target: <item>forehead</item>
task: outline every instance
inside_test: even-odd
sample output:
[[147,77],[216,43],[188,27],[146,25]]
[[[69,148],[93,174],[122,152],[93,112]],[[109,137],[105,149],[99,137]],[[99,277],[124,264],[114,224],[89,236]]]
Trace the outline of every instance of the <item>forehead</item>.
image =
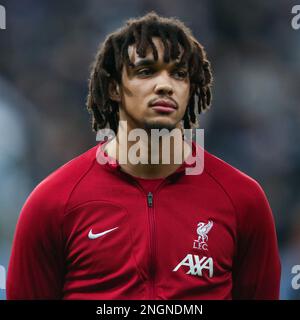
[[[145,59],[149,59],[154,60],[153,53],[152,49],[150,45],[147,48],[146,52],[146,56],[142,58],[137,54],[136,49],[136,44],[131,44],[133,45],[128,46],[128,53],[130,61],[135,64],[140,61]],[[162,61],[163,59],[164,51],[165,49],[162,40],[158,37],[152,37],[152,41],[154,44],[157,50],[158,56],[158,61]],[[178,58],[177,57],[176,62],[178,61],[179,62],[181,58],[184,51],[183,47],[179,44],[179,48],[180,54]],[[169,40],[167,40],[169,44],[170,47],[170,43]]]

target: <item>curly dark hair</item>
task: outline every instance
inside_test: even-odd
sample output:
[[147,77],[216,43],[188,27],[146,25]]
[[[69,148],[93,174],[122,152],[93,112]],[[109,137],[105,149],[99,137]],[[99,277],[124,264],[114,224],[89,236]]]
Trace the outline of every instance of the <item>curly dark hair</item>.
[[124,62],[127,66],[132,65],[128,55],[128,46],[135,43],[137,53],[141,58],[145,58],[148,45],[152,49],[154,60],[158,59],[157,49],[152,41],[152,37],[159,37],[164,45],[164,62],[177,59],[180,55],[179,44],[184,48],[180,63],[187,63],[191,86],[191,91],[189,100],[185,114],[183,118],[184,124],[184,128],[188,129],[197,122],[195,111],[197,105],[197,110],[199,114],[210,107],[212,94],[211,96],[212,75],[210,63],[206,57],[206,53],[203,46],[194,38],[189,28],[184,25],[181,21],[175,18],[167,18],[157,15],[155,12],[151,12],[142,17],[128,20],[124,26],[116,31],[110,34],[100,46],[92,66],[89,82],[89,90],[87,100],[87,109],[92,115],[92,126],[95,131],[109,126],[117,134],[119,120],[118,109],[119,107],[117,102],[110,99],[108,90],[110,81],[114,80],[121,85],[121,75]]

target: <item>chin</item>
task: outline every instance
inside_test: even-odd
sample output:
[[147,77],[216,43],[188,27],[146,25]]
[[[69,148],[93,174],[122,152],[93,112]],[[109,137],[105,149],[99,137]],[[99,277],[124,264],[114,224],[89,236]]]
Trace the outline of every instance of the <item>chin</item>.
[[174,123],[166,122],[160,121],[162,122],[154,121],[152,122],[148,121],[150,122],[145,122],[144,125],[145,130],[158,129],[158,130],[165,129],[169,130],[170,131],[176,128],[176,124]]

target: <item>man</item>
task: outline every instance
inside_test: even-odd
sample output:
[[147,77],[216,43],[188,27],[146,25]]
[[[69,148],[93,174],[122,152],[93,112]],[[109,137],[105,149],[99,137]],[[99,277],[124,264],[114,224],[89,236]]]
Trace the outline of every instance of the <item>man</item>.
[[[173,139],[168,150],[169,164],[164,163],[162,139],[154,146],[147,140],[154,129],[181,130],[196,126],[196,114],[208,108],[211,101],[212,73],[204,49],[180,21],[166,18],[151,13],[141,18],[129,20],[125,26],[108,37],[99,50],[92,70],[87,105],[93,116],[93,127],[96,131],[110,128],[113,136],[58,169],[38,185],[24,205],[17,225],[7,279],[7,299],[278,299],[279,289],[280,266],[274,222],[269,204],[263,191],[257,182],[218,158],[204,151],[204,167],[200,174],[185,174],[196,164],[190,162],[191,156],[199,160],[202,148],[195,142],[189,143],[180,135]],[[140,163],[134,163],[130,149],[134,144],[129,137],[133,130],[139,130],[147,133],[140,136],[140,148],[135,155],[141,159]],[[158,162],[144,161],[154,154],[158,158]],[[182,161],[177,162],[175,154],[178,149]]]

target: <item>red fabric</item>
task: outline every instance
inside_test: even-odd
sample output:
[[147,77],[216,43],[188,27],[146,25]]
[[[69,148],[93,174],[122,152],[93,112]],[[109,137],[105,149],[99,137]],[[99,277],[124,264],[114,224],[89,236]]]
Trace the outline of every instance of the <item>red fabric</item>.
[[135,179],[142,187],[147,193],[149,192],[153,192],[159,185],[160,184],[162,183],[164,179],[147,179],[143,178],[135,177]]
[[[118,163],[99,164],[96,160],[96,155],[106,156],[101,152],[97,152],[99,144],[55,171],[37,186],[27,200],[21,212],[16,229],[7,277],[7,299],[278,299],[279,293],[280,267],[276,235],[272,213],[264,192],[256,181],[216,157],[205,151],[204,170],[201,175],[184,175],[185,163],[170,176],[153,182],[135,178],[121,171]],[[202,248],[193,247],[198,237],[197,229],[200,222],[207,225],[210,221],[214,224],[203,241],[206,246]],[[109,230],[106,234],[92,240],[88,237],[91,230],[94,235]],[[151,207],[148,198],[151,188],[153,196]]]

